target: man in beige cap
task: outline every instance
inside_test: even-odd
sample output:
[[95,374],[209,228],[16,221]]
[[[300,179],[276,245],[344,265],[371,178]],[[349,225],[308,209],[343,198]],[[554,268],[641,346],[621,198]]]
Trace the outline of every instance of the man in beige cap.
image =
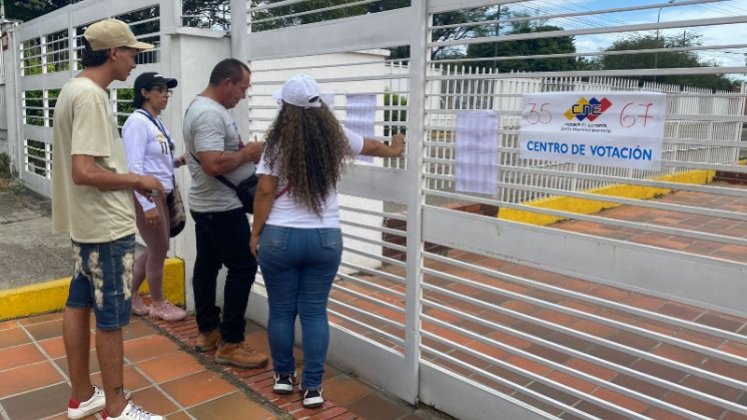
[[[67,414],[69,419],[80,419],[104,410],[103,419],[124,419],[159,420],[163,417],[146,412],[127,400],[123,386],[123,350],[122,327],[128,324],[131,307],[131,288],[136,226],[132,190],[145,194],[164,194],[163,186],[153,177],[129,173],[121,140],[106,89],[115,80],[125,81],[135,66],[137,53],[154,46],[137,41],[126,23],[112,19],[94,23],[84,32],[81,62],[84,69],[78,76],[68,81],[61,90],[55,108],[52,204],[54,231],[69,233],[72,240],[75,265],[63,319],[63,334],[72,387]],[[92,386],[89,369],[89,318],[92,307],[96,318],[96,348],[104,387]]]

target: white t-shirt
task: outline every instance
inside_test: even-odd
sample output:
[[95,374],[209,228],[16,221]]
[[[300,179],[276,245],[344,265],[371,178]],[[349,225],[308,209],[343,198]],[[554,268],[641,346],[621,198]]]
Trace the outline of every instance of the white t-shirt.
[[[287,192],[275,199],[268,217],[266,224],[278,226],[298,228],[339,228],[339,208],[336,191],[331,191],[322,207],[321,217],[317,216],[314,212],[302,205],[296,203]],[[347,129],[343,128],[350,147],[354,155],[359,155],[362,150],[364,142],[363,137]],[[264,154],[257,168],[257,174],[279,177],[281,168],[279,162],[276,162],[275,167],[271,170]],[[281,178],[278,183],[277,192],[281,192],[287,185],[287,181]]]
[[[160,181],[167,194],[173,189],[173,178],[174,174],[173,161],[168,138],[170,135],[163,125],[159,128],[145,115],[140,111],[135,111],[127,119],[122,128],[122,135],[129,171],[134,173],[152,175]],[[144,211],[150,210],[156,207],[154,203],[147,198],[136,192],[135,194]],[[159,129],[163,127],[164,132]]]

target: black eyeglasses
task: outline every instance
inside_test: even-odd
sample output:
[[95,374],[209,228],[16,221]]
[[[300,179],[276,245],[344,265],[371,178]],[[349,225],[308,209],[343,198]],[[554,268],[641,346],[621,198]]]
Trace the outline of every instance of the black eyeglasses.
[[154,87],[150,90],[155,90],[167,96],[171,96],[173,94],[173,90],[169,89],[168,90],[166,86],[158,86]]

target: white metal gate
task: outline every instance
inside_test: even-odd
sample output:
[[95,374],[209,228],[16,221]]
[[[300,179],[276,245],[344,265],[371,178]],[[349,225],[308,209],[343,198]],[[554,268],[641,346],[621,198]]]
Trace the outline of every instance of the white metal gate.
[[[747,22],[747,6],[737,1],[700,0],[597,3],[547,1],[431,0],[342,2],[302,1],[252,2],[234,0],[233,55],[250,60],[253,76],[247,130],[261,138],[276,110],[271,94],[290,75],[304,72],[316,78],[343,124],[346,119],[346,94],[376,96],[376,136],[384,137],[396,130],[407,129],[408,146],[405,160],[356,164],[349,170],[340,189],[347,196],[342,217],[346,241],[344,263],[330,302],[333,336],[331,359],[410,402],[421,401],[461,418],[656,418],[670,416],[705,418],[747,415],[747,371],[745,321],[747,220],[744,187],[712,182],[716,173],[744,174],[747,169],[738,163],[745,106],[743,54],[747,45],[739,40],[719,40],[715,33],[742,32]],[[519,159],[517,146],[521,95],[534,91],[666,91],[668,104],[663,171],[653,172]],[[500,111],[498,189],[494,197],[455,192],[455,115],[462,109],[494,109]],[[541,49],[556,39],[571,40],[578,49]],[[702,87],[720,75],[732,76],[729,86]],[[487,54],[465,56],[471,47],[489,45]],[[698,44],[687,34],[706,34]],[[510,46],[524,45],[525,49],[507,53]],[[505,64],[520,71],[495,70]],[[689,59],[673,66],[672,57]],[[387,56],[393,47],[402,57]],[[235,14],[247,9],[247,19]],[[544,59],[545,67],[530,64]]]
[[[347,195],[341,199],[345,244],[345,257],[339,280],[333,287],[330,315],[334,324],[330,353],[331,360],[358,373],[408,401],[417,400],[418,363],[417,328],[418,316],[417,283],[409,280],[419,278],[418,250],[419,232],[413,229],[406,234],[409,247],[398,245],[396,249],[408,255],[407,263],[386,256],[383,249],[391,247],[379,238],[386,232],[402,237],[404,232],[384,226],[383,219],[405,221],[410,226],[420,224],[419,210],[400,213],[399,209],[419,209],[419,195],[410,189],[419,183],[419,169],[421,165],[415,145],[410,145],[404,169],[385,168],[380,161],[355,164],[340,191]],[[384,47],[404,46],[424,49],[425,11],[421,5],[337,21],[332,25],[312,24],[259,32],[263,24],[273,25],[274,19],[262,20],[261,15],[284,10],[275,4],[250,8],[253,31],[243,37],[244,45],[237,55],[249,59],[253,74],[250,107],[251,134],[261,136],[274,116],[276,105],[270,94],[291,74],[307,73],[316,78],[341,121],[345,121],[346,94],[376,95],[377,136],[402,128],[384,123],[384,113],[404,111],[414,114],[423,113],[423,97],[409,95],[409,86],[423,85],[424,64],[421,57],[395,69]],[[402,98],[403,104],[384,111],[385,96]],[[384,277],[397,291],[375,284],[367,279]],[[360,286],[370,286],[380,291],[380,297],[356,291]],[[411,124],[407,136],[422,137],[422,128]],[[233,1],[232,10],[239,10],[247,2]],[[381,270],[383,264],[397,269],[387,274]],[[377,337],[367,341],[361,335],[370,333]],[[397,303],[408,299],[406,307]]]
[[[89,1],[76,3],[18,26],[11,34],[10,45],[15,51],[7,55],[10,59],[5,68],[9,76],[15,78],[8,85],[13,90],[3,97],[12,98],[18,105],[10,108],[8,113],[9,125],[15,128],[11,141],[18,141],[17,154],[14,158],[20,163],[20,176],[26,186],[45,196],[51,196],[50,182],[52,171],[52,139],[53,111],[57,95],[63,84],[81,70],[79,52],[82,47],[80,39],[87,25],[101,19],[113,17],[127,22],[138,38],[156,45],[156,49],[141,53],[138,58],[138,66],[132,77],[142,72],[151,71],[167,72],[170,62],[163,59],[164,53],[169,51],[169,37],[165,35],[166,29],[176,27],[180,19],[181,0]],[[114,81],[110,89],[112,107],[121,125],[132,110],[130,105],[131,83]]]
[[[329,304],[333,330],[330,360],[410,402],[422,401],[460,418],[667,418],[737,418],[747,416],[747,282],[747,189],[715,179],[739,180],[747,170],[739,161],[745,107],[744,60],[747,45],[737,35],[747,30],[747,5],[737,0],[650,0],[588,3],[550,0],[380,0],[350,1],[286,0],[273,2],[233,0],[232,56],[251,61],[253,89],[238,121],[244,133],[261,138],[277,109],[271,95],[291,74],[308,73],[317,79],[342,123],[347,121],[347,95],[374,95],[376,102],[375,135],[383,138],[404,129],[409,141],[404,159],[355,163],[340,185],[345,244],[344,261]],[[128,21],[138,36],[160,44],[135,71],[162,71],[181,80],[166,122],[178,134],[179,113],[205,81],[189,78],[196,62],[187,44],[171,45],[181,19],[181,0],[86,0],[19,27],[10,43],[18,49],[6,66],[17,79],[7,86],[19,107],[8,107],[10,136],[18,136],[23,181],[34,190],[49,195],[54,98],[62,84],[77,71],[77,40],[86,24],[111,15]],[[533,92],[657,90],[668,94],[664,169],[654,172],[521,159],[517,149],[521,94]],[[455,115],[464,109],[492,109],[500,112],[498,189],[493,197],[455,191]],[[112,85],[112,105],[121,118],[126,114],[124,94],[130,83]],[[177,255],[186,258],[188,272],[194,248],[188,230],[177,241]],[[717,78],[730,75],[735,84],[705,88],[701,77]],[[253,298],[250,310],[257,321],[265,322],[267,312]],[[575,50],[547,47],[571,40]],[[688,34],[702,34],[699,45]],[[483,45],[482,54],[466,54]],[[215,44],[200,43],[201,52]]]

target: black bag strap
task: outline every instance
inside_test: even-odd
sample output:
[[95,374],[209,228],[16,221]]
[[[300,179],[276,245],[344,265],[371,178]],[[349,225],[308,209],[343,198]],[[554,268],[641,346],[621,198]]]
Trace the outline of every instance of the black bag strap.
[[[222,175],[217,175],[219,176],[215,176],[215,178],[225,185],[233,190],[238,194],[238,189],[236,185],[235,185]],[[190,151],[191,152],[189,152],[193,159],[200,165],[201,165],[201,161],[197,158],[195,154]],[[195,100],[193,100],[188,106],[186,111],[185,112],[185,116],[190,109]],[[256,174],[256,169],[255,172]]]
[[163,126],[157,118],[156,118],[146,110],[140,108],[135,111],[147,117],[166,138],[169,144],[169,149],[173,160],[173,155],[175,146],[171,138]]
[[[218,175],[214,177],[217,179],[222,183],[237,192],[238,192],[237,186],[235,185],[222,175]],[[199,159],[191,152],[190,153],[190,154],[195,161],[199,164],[201,165],[201,163]]]

